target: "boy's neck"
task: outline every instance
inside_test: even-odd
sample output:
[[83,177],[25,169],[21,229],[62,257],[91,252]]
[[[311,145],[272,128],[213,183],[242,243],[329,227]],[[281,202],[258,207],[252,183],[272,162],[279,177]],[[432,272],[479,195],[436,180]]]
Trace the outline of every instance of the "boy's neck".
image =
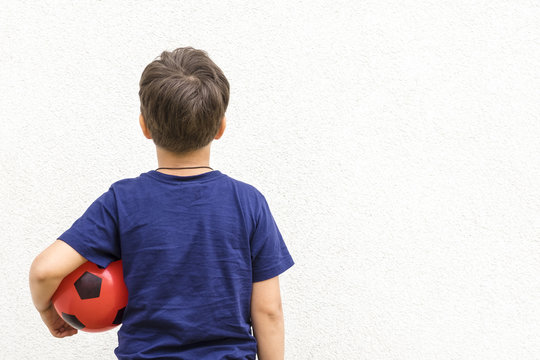
[[[177,154],[156,146],[156,151],[158,163],[158,168],[166,167],[173,168],[191,167],[200,166],[209,166],[210,154],[210,149],[211,143],[206,146],[193,152],[182,154]],[[167,174],[181,176],[192,176],[212,171],[210,168],[198,168],[196,169],[173,169],[175,170],[167,169],[162,169],[157,171]]]

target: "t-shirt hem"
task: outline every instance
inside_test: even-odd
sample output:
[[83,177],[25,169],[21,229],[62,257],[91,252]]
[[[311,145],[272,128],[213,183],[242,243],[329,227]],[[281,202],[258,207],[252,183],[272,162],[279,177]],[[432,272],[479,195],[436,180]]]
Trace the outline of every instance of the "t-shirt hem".
[[271,268],[258,273],[253,276],[252,282],[257,282],[267,280],[279,275],[284,272],[295,264],[295,262],[290,255],[283,259],[278,265]]
[[104,268],[108,266],[112,261],[103,258],[98,255],[88,247],[82,243],[75,240],[69,234],[64,233],[57,239],[64,242],[71,247],[76,251],[83,257],[89,261],[99,266]]

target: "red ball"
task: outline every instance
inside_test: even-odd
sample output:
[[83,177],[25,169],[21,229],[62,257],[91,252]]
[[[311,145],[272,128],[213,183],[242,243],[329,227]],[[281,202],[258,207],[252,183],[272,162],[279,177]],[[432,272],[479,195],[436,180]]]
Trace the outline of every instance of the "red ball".
[[102,332],[113,328],[121,324],[128,297],[127,289],[123,279],[123,273],[122,262],[119,260],[112,263],[104,269],[89,261],[85,263],[64,278],[52,298],[53,305],[60,316],[73,327],[88,332]]

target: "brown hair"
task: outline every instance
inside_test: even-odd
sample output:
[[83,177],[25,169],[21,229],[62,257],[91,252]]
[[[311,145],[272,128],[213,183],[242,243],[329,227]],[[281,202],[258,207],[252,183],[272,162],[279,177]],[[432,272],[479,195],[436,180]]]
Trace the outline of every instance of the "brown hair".
[[178,48],[171,52],[163,51],[159,57],[146,66],[141,76],[139,93],[141,113],[156,145],[176,153],[185,153],[204,147],[214,139],[219,129],[229,101],[229,84],[221,69],[210,59],[205,51],[195,49],[191,47]]

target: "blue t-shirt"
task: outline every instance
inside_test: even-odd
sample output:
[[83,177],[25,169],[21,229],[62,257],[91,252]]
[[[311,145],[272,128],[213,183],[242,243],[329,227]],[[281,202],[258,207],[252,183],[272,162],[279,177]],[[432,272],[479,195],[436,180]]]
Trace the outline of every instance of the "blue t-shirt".
[[232,178],[216,170],[193,176],[175,176],[152,170],[137,177],[117,181],[87,209],[60,238],[87,259],[103,267],[118,259],[122,259],[124,276],[129,295],[122,326],[118,332],[118,346],[114,352],[119,359],[255,359],[257,345],[251,331],[250,305],[253,282],[269,279],[282,273],[294,264],[264,197],[255,187]]

